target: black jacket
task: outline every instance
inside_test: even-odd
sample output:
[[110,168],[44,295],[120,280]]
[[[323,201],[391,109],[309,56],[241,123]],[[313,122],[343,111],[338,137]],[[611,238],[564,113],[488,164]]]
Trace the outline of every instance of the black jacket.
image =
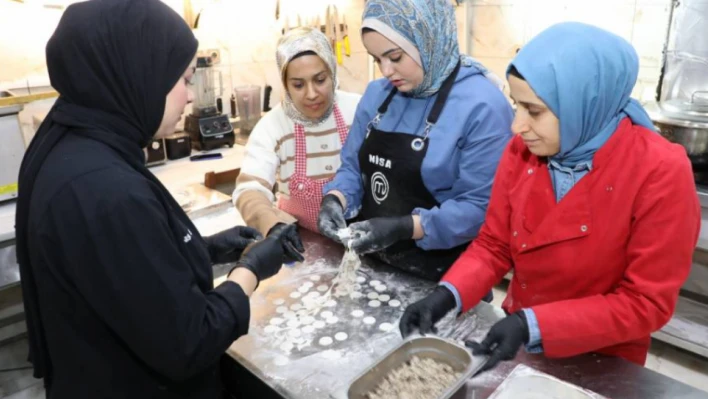
[[183,210],[166,208],[159,199],[163,188],[134,170],[114,150],[102,143],[80,135],[67,134],[47,157],[37,177],[30,207],[28,238],[31,263],[36,283],[52,372],[48,398],[217,398],[220,391],[218,360],[234,340],[247,332],[249,317],[248,298],[237,284],[228,281],[214,290],[212,270],[205,244],[192,225],[186,225],[169,215]]

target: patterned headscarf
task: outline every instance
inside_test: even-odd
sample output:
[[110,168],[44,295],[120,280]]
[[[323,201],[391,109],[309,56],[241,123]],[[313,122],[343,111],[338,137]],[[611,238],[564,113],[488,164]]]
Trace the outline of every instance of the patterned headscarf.
[[[301,27],[290,30],[278,41],[276,53],[276,60],[277,64],[285,91],[285,95],[281,105],[289,118],[306,127],[316,126],[327,120],[331,114],[336,100],[335,95],[335,90],[338,85],[337,76],[336,60],[329,41],[325,35],[318,29],[310,27]],[[307,51],[311,51],[321,58],[330,70],[333,83],[332,88],[332,102],[327,110],[319,120],[311,120],[304,116],[296,107],[290,95],[287,90],[286,77],[287,68],[290,62],[297,55]]]
[[503,86],[503,82],[477,61],[468,56],[460,54],[457,38],[456,21],[452,4],[447,0],[368,0],[364,9],[362,27],[375,30],[397,45],[410,56],[423,68],[424,78],[421,84],[406,94],[415,97],[428,97],[437,93],[445,80],[453,71],[459,60],[465,66],[474,66],[497,86]]

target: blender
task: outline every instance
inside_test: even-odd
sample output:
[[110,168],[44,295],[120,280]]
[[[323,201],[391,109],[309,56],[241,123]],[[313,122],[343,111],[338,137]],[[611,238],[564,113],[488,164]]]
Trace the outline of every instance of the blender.
[[208,57],[198,57],[196,69],[193,77],[195,86],[194,91],[195,98],[193,103],[192,113],[186,117],[185,130],[190,136],[193,148],[206,151],[226,145],[232,147],[235,139],[233,128],[227,116],[218,111],[216,97],[223,95],[223,87],[222,74],[218,70],[219,80],[216,84],[215,73],[213,69],[212,58]]

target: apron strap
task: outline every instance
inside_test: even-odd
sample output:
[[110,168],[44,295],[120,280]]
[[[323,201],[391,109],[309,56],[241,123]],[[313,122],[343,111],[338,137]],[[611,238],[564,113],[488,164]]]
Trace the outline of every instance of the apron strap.
[[[426,120],[426,125],[424,133],[423,140],[426,140],[429,133],[434,125],[437,121],[443,109],[447,99],[461,66],[461,61],[459,61],[451,73],[446,79],[438,92],[438,95],[434,104]],[[386,111],[396,93],[399,91],[394,87],[380,106],[377,111],[377,114],[373,120],[369,122],[367,129],[368,133],[373,128],[377,126],[382,116]]]
[[460,68],[462,62],[458,62],[451,74],[447,77],[438,93],[438,96],[428,117],[426,122],[430,125],[433,125],[437,122],[446,102],[448,96],[451,91],[453,85]]

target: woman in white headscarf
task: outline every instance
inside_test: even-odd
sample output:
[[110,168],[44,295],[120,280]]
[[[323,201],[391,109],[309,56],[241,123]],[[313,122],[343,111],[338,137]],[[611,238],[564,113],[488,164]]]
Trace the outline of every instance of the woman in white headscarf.
[[[312,28],[297,28],[286,33],[280,40],[277,47],[276,58],[285,92],[284,100],[260,120],[249,137],[245,157],[233,196],[234,203],[248,225],[257,229],[265,236],[296,220],[300,226],[312,231],[317,231],[317,220],[322,194],[322,187],[332,179],[340,164],[340,152],[353,119],[361,95],[336,90],[337,84],[336,60],[328,40],[319,30]],[[303,246],[294,232],[286,250],[292,261],[302,261]]]

